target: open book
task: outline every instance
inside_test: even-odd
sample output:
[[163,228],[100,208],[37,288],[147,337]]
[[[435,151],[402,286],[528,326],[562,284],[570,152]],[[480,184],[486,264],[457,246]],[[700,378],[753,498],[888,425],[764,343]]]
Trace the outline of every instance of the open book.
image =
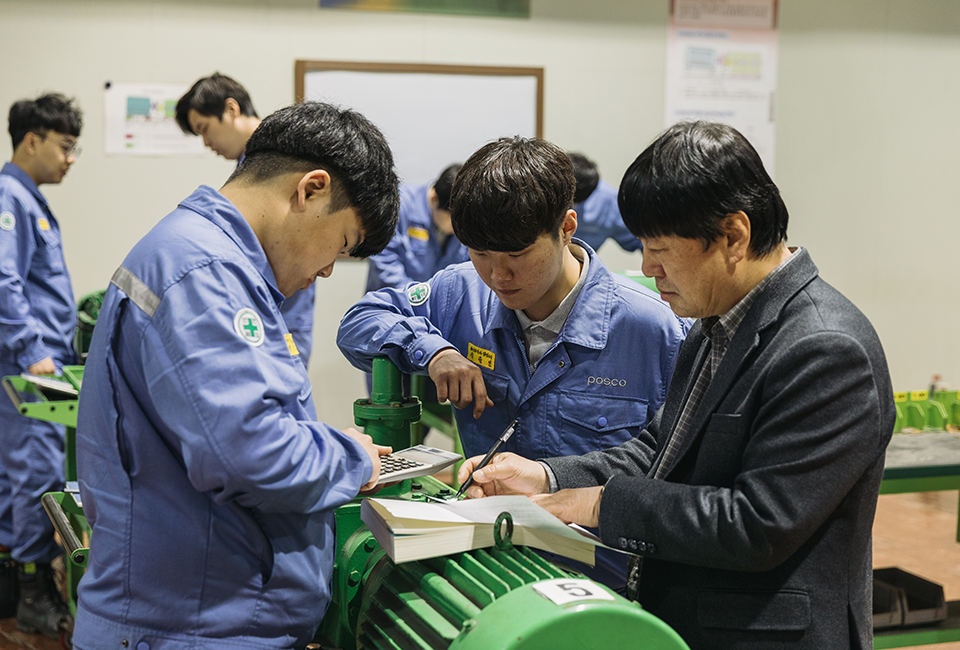
[[363,500],[361,508],[361,518],[393,561],[399,563],[494,546],[494,524],[499,514],[505,511],[511,514],[514,526],[511,543],[536,548],[574,559],[591,566],[595,565],[595,546],[604,546],[596,537],[578,527],[568,526],[524,496],[497,496],[473,500],[434,502],[371,498]]

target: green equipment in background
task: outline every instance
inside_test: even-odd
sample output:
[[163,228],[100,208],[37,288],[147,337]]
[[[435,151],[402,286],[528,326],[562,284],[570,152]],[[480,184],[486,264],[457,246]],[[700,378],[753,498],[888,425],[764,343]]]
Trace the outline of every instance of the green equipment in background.
[[[46,389],[41,385],[19,376],[8,376],[1,379],[5,391],[21,415],[65,425],[65,479],[68,486],[76,486],[77,479],[76,464],[76,435],[78,395],[82,385],[83,366],[64,366],[62,377],[51,378],[69,384],[77,394]],[[65,550],[66,556],[65,566],[68,589],[68,604],[72,613],[76,614],[77,587],[87,564],[88,550],[84,540],[89,538],[90,530],[79,501],[79,494],[74,487],[70,492],[52,492],[43,495],[41,502],[51,520]]]
[[85,361],[92,338],[94,328],[105,294],[105,289],[84,295],[78,304],[78,315],[77,326],[74,333],[74,348],[82,365]]

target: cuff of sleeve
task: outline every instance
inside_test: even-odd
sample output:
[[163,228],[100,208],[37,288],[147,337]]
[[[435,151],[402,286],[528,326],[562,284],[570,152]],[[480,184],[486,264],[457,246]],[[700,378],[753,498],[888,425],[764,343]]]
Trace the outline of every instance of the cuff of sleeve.
[[553,494],[559,490],[556,476],[552,469],[546,462],[542,461],[538,461],[545,469],[549,482],[549,493]]
[[26,371],[32,365],[48,357],[53,356],[43,343],[42,339],[38,338],[37,342],[22,354],[19,356],[18,360],[21,366],[22,370]]
[[411,346],[405,350],[408,360],[412,367],[423,370],[427,367],[430,361],[436,353],[445,348],[457,348],[437,334],[431,334],[418,337]]
[[657,545],[650,539],[650,531],[642,532],[643,527],[637,524],[644,519],[637,511],[637,499],[632,497],[645,487],[640,484],[651,480],[640,477],[629,477],[620,475],[611,477],[604,486],[598,516],[600,535],[603,542],[608,545],[630,553],[645,555],[655,555],[658,551]]

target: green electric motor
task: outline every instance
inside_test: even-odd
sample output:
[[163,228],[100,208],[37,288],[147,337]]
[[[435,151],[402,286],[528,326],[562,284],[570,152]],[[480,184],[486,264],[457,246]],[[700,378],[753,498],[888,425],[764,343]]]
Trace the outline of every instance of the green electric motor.
[[365,527],[359,528],[345,546],[354,551],[353,564],[366,555],[366,568],[356,574],[358,613],[349,623],[356,631],[356,649],[369,650],[607,650],[613,648],[636,648],[640,650],[689,650],[678,634],[656,617],[602,585],[548,561],[527,547],[515,547],[506,540],[499,540],[497,546],[425,560],[395,564],[383,552]]

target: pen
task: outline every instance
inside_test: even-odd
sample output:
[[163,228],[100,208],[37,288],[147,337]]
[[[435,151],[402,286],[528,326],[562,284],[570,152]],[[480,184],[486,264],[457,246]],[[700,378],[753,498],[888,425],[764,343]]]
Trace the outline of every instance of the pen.
[[[480,470],[486,466],[492,458],[502,446],[513,434],[518,424],[518,419],[515,419],[509,424],[498,439],[480,462],[475,468],[474,471]],[[455,498],[458,499],[464,494],[466,490],[473,482],[473,474],[471,473],[470,477],[465,481],[458,491]]]

